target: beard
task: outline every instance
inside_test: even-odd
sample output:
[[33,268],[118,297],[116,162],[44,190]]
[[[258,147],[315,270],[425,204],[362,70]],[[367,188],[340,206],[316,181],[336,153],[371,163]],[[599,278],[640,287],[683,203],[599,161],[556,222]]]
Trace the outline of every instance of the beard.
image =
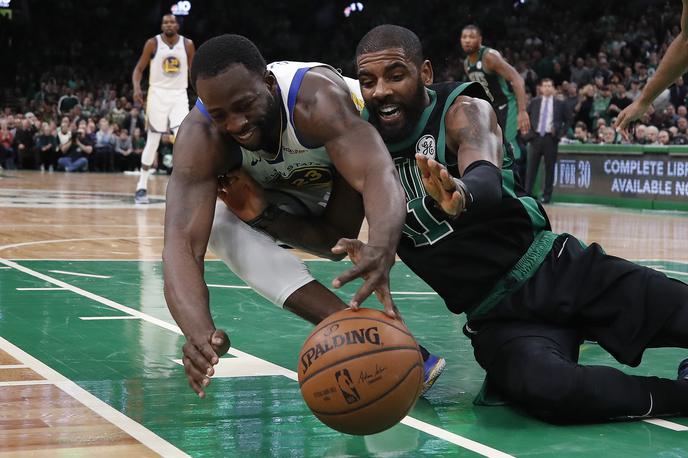
[[[251,151],[258,151],[262,150],[269,154],[266,156],[273,156],[279,153],[277,150],[282,132],[277,130],[282,126],[280,118],[282,115],[281,110],[281,106],[274,95],[270,94],[267,99],[266,113],[264,117],[255,124],[259,138],[257,144],[253,146],[242,146]],[[274,135],[276,131],[278,135]]]
[[425,108],[425,87],[419,80],[419,84],[409,102],[405,103],[398,103],[405,119],[401,126],[387,126],[382,122],[378,113],[378,107],[390,102],[386,101],[381,104],[376,103],[368,107],[369,115],[369,121],[378,131],[385,143],[395,143],[403,140],[411,134],[416,126]]

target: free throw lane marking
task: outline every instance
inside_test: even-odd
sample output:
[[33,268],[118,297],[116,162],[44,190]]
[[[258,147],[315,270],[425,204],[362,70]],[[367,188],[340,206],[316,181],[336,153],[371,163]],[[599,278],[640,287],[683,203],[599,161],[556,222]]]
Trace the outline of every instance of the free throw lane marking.
[[125,316],[107,316],[85,317],[79,317],[79,319],[88,321],[103,320],[135,320],[140,319],[140,317],[127,315],[123,315]]
[[[66,288],[75,293],[93,300],[107,306],[140,318],[150,323],[171,331],[182,336],[181,329],[177,326],[111,300],[87,291],[21,265],[15,262],[0,258],[0,263],[50,283]],[[489,458],[504,458],[512,456],[500,451],[416,419],[407,416],[400,422],[406,425]],[[229,354],[250,361],[260,362],[262,367],[271,368],[275,371],[284,371],[284,376],[296,381],[298,378],[296,372],[259,358],[234,348],[230,348]],[[118,414],[122,414],[96,398],[77,386],[81,390],[88,394]],[[142,428],[144,427],[125,417]],[[148,446],[146,442],[140,441]],[[21,360],[26,362],[26,358]],[[443,432],[440,437],[439,432]],[[37,370],[39,374],[44,375]],[[45,366],[48,369],[53,370]]]

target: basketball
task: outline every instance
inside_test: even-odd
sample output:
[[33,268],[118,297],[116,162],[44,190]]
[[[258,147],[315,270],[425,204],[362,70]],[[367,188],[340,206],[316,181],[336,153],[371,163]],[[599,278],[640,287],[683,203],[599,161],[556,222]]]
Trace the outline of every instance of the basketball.
[[417,344],[413,336],[401,321],[390,318],[381,311],[363,308],[357,311],[345,310],[333,314],[319,324],[306,340],[299,355],[298,368],[298,380],[304,400],[315,416],[328,426],[340,432],[355,435],[366,435],[381,432],[393,426],[406,416],[415,403],[422,388],[423,376],[423,360]]

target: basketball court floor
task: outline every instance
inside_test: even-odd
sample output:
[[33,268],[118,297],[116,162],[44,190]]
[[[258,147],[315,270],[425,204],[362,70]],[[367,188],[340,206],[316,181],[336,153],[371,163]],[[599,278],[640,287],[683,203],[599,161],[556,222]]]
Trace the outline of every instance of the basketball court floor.
[[[413,333],[428,349],[447,358],[448,368],[427,396],[418,402],[405,421],[385,433],[365,437],[346,436],[326,427],[310,414],[300,395],[295,373],[297,354],[312,326],[261,299],[211,255],[205,265],[216,325],[228,331],[233,347],[221,363],[205,399],[200,399],[189,389],[180,360],[183,337],[167,310],[162,293],[161,257],[166,176],[153,177],[149,191],[155,198],[149,206],[134,207],[131,194],[135,178],[121,175],[8,172],[0,180],[0,451],[0,456],[133,456],[384,457],[452,456],[523,457],[688,457],[688,418],[561,427],[545,424],[508,407],[476,407],[471,402],[482,384],[483,372],[473,360],[470,344],[460,331],[463,319],[449,313],[435,294],[399,261],[393,269],[392,286],[395,299]],[[623,256],[659,269],[676,278],[688,282],[688,214],[632,211],[601,207],[552,205],[548,209],[555,230],[574,233],[586,242],[599,241],[610,254]],[[640,368],[623,368],[630,373],[674,377],[677,363],[688,355],[685,349],[648,350]],[[310,258],[307,262],[314,275],[326,284],[347,265]],[[619,365],[595,344],[582,345],[582,363]],[[350,297],[355,285],[342,290],[342,298]]]

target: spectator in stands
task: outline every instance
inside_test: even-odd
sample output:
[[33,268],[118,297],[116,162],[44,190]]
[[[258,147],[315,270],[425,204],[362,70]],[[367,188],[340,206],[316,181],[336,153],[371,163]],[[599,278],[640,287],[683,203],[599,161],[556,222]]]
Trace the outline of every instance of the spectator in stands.
[[591,83],[592,81],[592,73],[590,69],[585,66],[585,60],[581,57],[577,57],[575,62],[575,66],[572,66],[570,70],[571,77],[571,81],[575,83],[578,87],[582,87]]
[[46,170],[53,171],[56,165],[56,156],[58,144],[57,137],[53,134],[49,123],[43,122],[39,133],[36,137],[35,148],[39,156],[40,171]]
[[659,130],[656,126],[652,125],[647,127],[645,135],[646,141],[645,145],[646,144],[650,145],[654,145],[658,144],[658,138]]
[[599,119],[608,119],[608,110],[610,105],[611,99],[611,91],[609,87],[605,85],[600,87],[594,99],[591,113],[594,123]]
[[674,86],[670,87],[670,103],[677,107],[686,104],[686,98],[688,95],[688,87],[684,83],[683,77],[679,77],[676,81]]
[[574,131],[574,140],[578,143],[584,144],[589,142],[589,135],[587,127],[588,126],[584,123],[580,121],[576,123]]
[[620,112],[622,110],[631,104],[632,100],[627,96],[625,87],[621,83],[614,85],[613,91],[613,95],[607,112],[610,117],[616,117]]
[[57,103],[58,111],[61,114],[68,114],[76,105],[80,103],[78,97],[74,94],[74,90],[70,87],[65,87],[65,94],[59,99]]
[[567,130],[572,129],[575,123],[576,107],[579,101],[578,89],[575,82],[569,82],[566,87],[566,92],[563,99],[565,115],[567,120]]
[[635,101],[639,97],[641,93],[640,82],[636,79],[632,79],[630,84],[630,88],[627,93],[627,95],[631,100]]
[[663,129],[664,130],[659,131],[658,136],[658,143],[662,145],[667,145],[671,144],[671,139],[670,135],[668,131]]
[[136,128],[144,129],[145,125],[145,120],[143,116],[137,107],[132,107],[124,119],[122,123],[123,128],[127,129],[129,132],[134,133]]
[[99,171],[112,171],[114,164],[114,151],[115,139],[113,135],[113,129],[106,118],[102,118],[99,122],[99,128],[96,134],[95,153],[92,159],[94,168]]
[[14,138],[14,144],[19,168],[26,169],[37,169],[39,161],[34,148],[34,136],[36,132],[34,127],[30,120],[24,117],[21,122],[20,126],[16,131]]
[[595,93],[596,92],[595,88],[592,84],[588,84],[581,89],[579,93],[579,101],[575,109],[576,114],[574,118],[576,122],[581,122],[585,123],[589,131],[592,130],[592,111]]
[[72,133],[69,141],[60,147],[63,156],[58,159],[58,165],[65,170],[65,172],[88,171],[88,161],[87,157],[93,152],[93,146],[88,138],[84,129],[79,129]]
[[633,139],[632,143],[639,144],[645,144],[647,141],[646,136],[647,130],[647,126],[644,124],[637,124],[634,129],[633,134]]
[[109,119],[111,125],[116,125],[122,127],[127,114],[124,107],[127,100],[123,97],[116,100],[115,104],[115,108],[111,110],[108,116],[108,121]]
[[91,119],[97,117],[97,108],[93,105],[92,98],[87,96],[83,99],[83,103],[81,108],[82,114],[85,119]]
[[9,124],[6,117],[3,121],[0,117],[0,159],[2,168],[8,169],[12,169],[16,168],[15,150],[13,145],[14,141],[14,136],[9,128]]
[[143,128],[138,127],[134,129],[132,137],[132,146],[135,160],[134,161],[137,168],[140,163],[140,157],[142,153],[145,146],[146,140],[142,135]]
[[115,169],[118,171],[132,170],[136,165],[131,162],[134,157],[132,154],[133,151],[132,142],[127,130],[123,128],[120,132],[116,139],[115,148]]

